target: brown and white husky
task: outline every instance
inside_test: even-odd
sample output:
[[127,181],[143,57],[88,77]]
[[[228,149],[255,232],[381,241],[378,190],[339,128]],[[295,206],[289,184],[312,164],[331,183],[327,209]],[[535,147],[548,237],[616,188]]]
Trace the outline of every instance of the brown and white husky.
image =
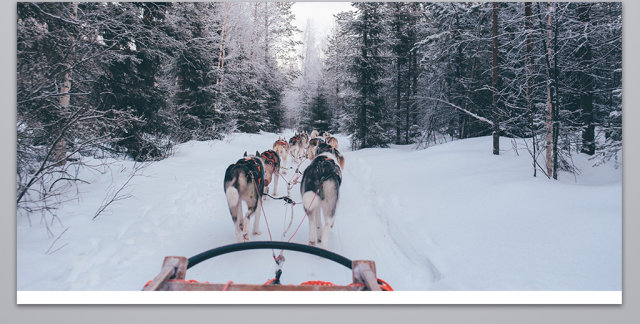
[[321,137],[314,137],[309,140],[309,144],[306,150],[306,155],[309,160],[314,160],[315,156],[316,149],[320,143],[324,143],[324,139]]
[[[275,151],[281,159],[281,166],[286,169],[287,163],[287,159],[289,152],[289,144],[286,140],[285,138],[281,138],[279,137],[277,141],[273,144],[273,151]],[[286,174],[286,171],[283,171],[284,174]]]
[[331,146],[336,149],[338,149],[338,142],[337,138],[336,138],[332,136],[328,136],[325,140],[327,144]]

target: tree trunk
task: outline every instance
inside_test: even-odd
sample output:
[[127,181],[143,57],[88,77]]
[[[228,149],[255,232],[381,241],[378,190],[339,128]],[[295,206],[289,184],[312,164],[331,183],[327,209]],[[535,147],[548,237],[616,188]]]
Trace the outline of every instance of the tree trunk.
[[396,12],[395,30],[394,30],[397,43],[396,46],[396,94],[395,92],[396,110],[395,124],[396,130],[396,143],[400,145],[401,139],[401,111],[402,113],[401,104],[401,72],[400,57],[405,53],[401,53],[399,46],[400,41],[401,37],[400,22],[400,3],[394,3]]
[[[65,65],[67,70],[64,75],[63,83],[60,89],[60,94],[61,94],[59,102],[64,111],[70,104],[70,94],[72,79],[72,65],[69,61]],[[54,157],[57,166],[62,166],[66,164],[66,142],[63,136],[55,145],[55,152]],[[77,19],[77,10],[78,6],[77,3],[71,3],[71,10],[70,17],[73,21]],[[73,36],[71,36],[71,42],[73,47],[74,41]]]
[[554,100],[553,111],[553,140],[552,144],[553,150],[553,173],[552,175],[553,179],[557,179],[558,165],[558,143],[560,126],[559,121],[559,104],[558,100],[559,96],[558,83],[559,85],[558,68],[558,48],[557,44],[558,38],[558,20],[556,19],[554,24],[553,53],[555,53],[554,58],[553,73],[553,96]]
[[401,82],[401,70],[400,66],[399,57],[397,58],[396,67],[396,122],[396,143],[400,145],[401,131],[401,125],[400,120],[401,112],[401,90],[400,86]]
[[412,38],[411,61],[412,63],[410,73],[412,79],[411,86],[411,97],[408,103],[408,109],[411,109],[411,123],[414,124],[417,118],[416,116],[417,104],[416,100],[417,94],[418,88],[417,90],[418,84],[418,65],[417,60],[418,54],[416,49],[414,48],[416,43],[415,38]]
[[498,3],[494,1],[493,6],[492,28],[493,38],[493,47],[492,70],[492,76],[493,97],[492,101],[493,111],[493,155],[499,155],[499,136],[500,132],[499,123],[498,100],[498,85],[499,81],[498,76],[498,50],[499,52],[498,43]]
[[259,3],[255,2],[257,3],[254,3],[253,24],[251,39],[251,43],[250,56],[252,62],[254,61],[255,49],[257,33],[256,31],[258,20],[258,9]]
[[[257,39],[258,12],[258,8],[259,4],[257,1],[255,4],[254,2],[253,24],[251,39],[250,60],[253,63],[255,62],[255,47],[257,42],[256,37]],[[255,87],[251,87],[250,93],[251,92],[251,97],[255,97]],[[254,69],[254,66],[252,63],[250,69],[253,73]]]
[[582,145],[581,152],[590,155],[595,154],[595,140],[593,108],[593,79],[591,73],[592,52],[588,37],[589,31],[589,25],[591,4],[585,3],[580,3],[577,8],[578,18],[584,28],[584,33],[580,40],[581,44],[576,53],[578,62],[580,68],[578,72],[579,92],[580,98],[579,103],[582,114],[583,129],[582,140]]
[[[367,101],[368,97],[363,99],[360,114],[360,125],[359,125],[362,142],[360,148],[366,148],[367,146],[366,140],[367,136]],[[362,49],[362,55],[364,61],[368,58],[368,54],[367,50],[368,46],[368,39],[367,35],[368,31],[366,29],[363,33],[363,43],[364,45]],[[369,87],[367,76],[363,76],[363,82],[365,82],[362,87]],[[365,90],[365,95],[368,95],[367,92],[369,90]],[[366,11],[365,13],[365,20],[366,18]]]
[[218,110],[220,103],[221,91],[221,86],[224,79],[224,64],[226,53],[227,24],[230,7],[231,3],[227,2],[225,5],[225,13],[221,30],[221,38],[219,51],[218,66],[218,75],[216,81],[216,88],[218,92],[218,99],[213,107]]
[[[405,144],[409,144],[410,133],[411,123],[412,125],[411,115],[414,108],[412,98],[413,84],[412,82],[414,70],[413,63],[413,51],[411,48],[408,53],[407,66],[407,72],[406,76],[407,78],[406,94],[405,99],[406,97],[405,110],[406,108],[405,121],[406,126],[405,133]],[[413,46],[413,44],[410,45]]]
[[265,68],[269,67],[269,25],[268,19],[269,20],[268,6],[268,2],[265,2],[265,16],[264,20],[265,36],[265,52],[264,54]]
[[546,161],[547,175],[551,176],[554,172],[553,155],[553,138],[554,128],[553,117],[554,113],[553,106],[552,78],[551,73],[551,64],[553,55],[552,50],[552,45],[551,10],[552,10],[551,3],[547,3],[547,24],[546,28],[547,33],[546,46],[546,79],[547,101],[547,105],[546,126],[547,130],[545,147],[546,145]]
[[537,174],[536,157],[536,138],[534,121],[535,115],[534,106],[532,100],[532,89],[531,80],[534,68],[533,53],[533,42],[532,35],[533,31],[532,8],[532,2],[525,2],[525,18],[526,40],[526,55],[525,59],[526,73],[526,93],[527,109],[529,116],[529,121],[531,129],[533,153],[532,157],[533,159],[533,175],[535,178]]

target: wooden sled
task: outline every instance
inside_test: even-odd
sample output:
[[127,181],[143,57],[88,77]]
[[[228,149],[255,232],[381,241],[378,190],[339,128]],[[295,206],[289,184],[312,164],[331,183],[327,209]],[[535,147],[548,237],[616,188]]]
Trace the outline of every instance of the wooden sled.
[[[329,251],[312,246],[286,242],[266,241],[251,242],[232,244],[206,251],[188,259],[180,256],[169,256],[165,257],[160,273],[144,287],[142,291],[371,291],[392,290],[388,284],[376,277],[375,261],[363,260],[356,260],[352,261],[342,256]],[[353,283],[346,285],[335,285],[323,282],[313,281],[297,285],[285,285],[269,283],[261,284],[238,284],[230,282],[225,284],[217,283],[203,283],[192,280],[185,280],[187,269],[201,262],[219,255],[240,251],[253,249],[278,249],[302,252],[323,257],[338,263],[352,270]]]

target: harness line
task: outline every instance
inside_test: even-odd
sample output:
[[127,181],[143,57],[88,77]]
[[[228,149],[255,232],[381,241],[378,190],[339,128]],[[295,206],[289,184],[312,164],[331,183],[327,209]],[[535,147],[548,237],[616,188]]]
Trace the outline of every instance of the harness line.
[[295,172],[297,175],[290,181],[289,181],[285,178],[283,174],[279,173],[277,174],[287,183],[287,187],[288,195],[290,195],[290,192],[293,187],[297,182],[299,178],[302,174],[303,173],[299,171],[301,164],[308,158],[304,158],[297,166]]
[[[292,223],[293,225],[294,214],[294,210],[295,202],[292,202],[291,211],[291,215],[289,224],[284,231],[282,235],[282,239],[285,239],[287,233],[291,227]],[[285,207],[285,214],[283,220],[283,228],[286,221],[286,218],[287,210]]]
[[[280,280],[279,280],[282,273],[282,266],[285,260],[283,253],[284,250],[281,250],[280,254],[276,257],[275,252],[272,248],[272,256],[276,264],[275,279],[272,284],[280,284]],[[270,240],[271,241],[273,241],[268,222],[268,219],[264,210],[264,207],[261,201],[260,203],[261,209],[264,217],[268,232]],[[254,180],[254,186],[256,187],[256,191],[257,191],[257,187]]]
[[[268,220],[265,213],[263,205],[261,201],[259,201],[262,211],[264,217],[268,232],[270,240],[272,241],[272,236],[270,230],[269,223],[268,225]],[[261,199],[259,194],[258,193],[258,189],[255,181],[253,181],[256,192],[256,194],[258,197],[258,199]]]
[[[284,249],[281,250],[278,256],[275,255],[275,252],[272,248],[272,256],[277,266],[276,273],[276,277],[271,284],[280,284],[280,277],[282,273],[282,266],[285,260],[283,253]],[[264,194],[273,199],[283,199],[287,203],[292,204],[291,214],[292,214],[289,226],[287,228],[283,233],[282,239],[286,238],[286,233],[290,228],[293,222],[294,212],[294,206],[301,203],[294,202],[289,196],[285,196],[276,198],[268,194]],[[273,241],[267,216],[262,203],[260,203],[261,208],[268,232],[270,241]],[[294,238],[304,221],[308,216],[309,210],[306,210],[304,216],[295,231],[287,242],[290,242]],[[305,157],[298,165],[295,173],[299,173],[293,181],[296,181],[302,173],[299,170],[300,165],[307,159]],[[311,206],[320,191],[321,191],[322,187],[320,187],[315,193],[310,203]],[[288,193],[290,193],[290,183],[280,174],[288,185]],[[257,185],[255,179],[253,180],[255,191],[258,193]],[[285,210],[285,219],[286,217],[286,208]]]
[[[292,235],[288,241],[288,242],[292,242],[291,241],[296,234],[299,229],[304,221],[305,218],[308,217],[308,210],[305,211],[305,215],[302,219],[296,230]],[[315,193],[310,203],[310,207],[317,196],[322,187],[320,188],[318,188],[318,189]]]

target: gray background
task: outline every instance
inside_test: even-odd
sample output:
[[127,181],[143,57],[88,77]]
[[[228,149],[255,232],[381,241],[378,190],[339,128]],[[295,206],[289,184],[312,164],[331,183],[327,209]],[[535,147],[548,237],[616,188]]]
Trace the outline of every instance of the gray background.
[[639,145],[636,141],[640,139],[640,126],[636,125],[640,121],[637,106],[640,102],[640,62],[640,2],[628,0],[623,1],[623,106],[624,141],[623,174],[623,305],[573,306],[554,305],[544,306],[520,305],[516,306],[480,305],[465,306],[443,305],[382,306],[378,305],[353,306],[343,305],[269,306],[217,305],[195,306],[129,305],[114,306],[16,305],[15,162],[15,130],[16,2],[0,1],[0,43],[4,47],[0,52],[0,83],[2,91],[2,118],[0,118],[1,150],[4,154],[0,162],[2,213],[0,218],[2,247],[0,255],[5,265],[0,270],[1,299],[0,314],[2,323],[111,323],[115,322],[132,323],[178,323],[183,322],[200,323],[252,322],[257,323],[286,322],[324,323],[337,320],[343,322],[401,323],[411,321],[441,323],[632,323],[632,314],[637,320],[639,312],[638,275],[632,275],[640,273],[637,248],[640,240],[636,235],[640,230],[638,218],[640,207],[638,181],[638,169],[634,168],[640,160]]

